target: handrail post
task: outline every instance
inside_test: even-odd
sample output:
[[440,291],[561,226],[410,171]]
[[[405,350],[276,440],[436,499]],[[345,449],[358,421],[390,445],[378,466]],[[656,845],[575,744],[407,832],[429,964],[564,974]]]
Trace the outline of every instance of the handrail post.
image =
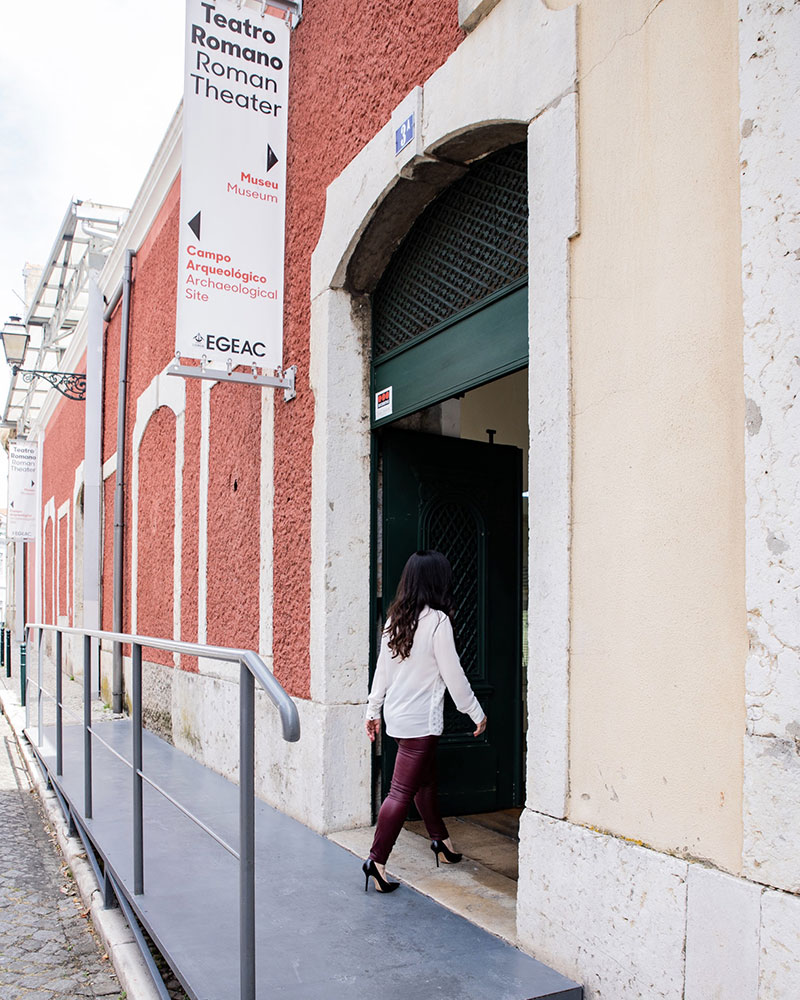
[[[62,713],[63,691],[62,664],[63,638],[61,631],[56,631],[56,774],[60,777],[63,773],[63,718]],[[40,629],[40,637],[43,630]]]
[[144,891],[143,852],[143,790],[141,773],[143,765],[142,746],[143,742],[142,725],[142,648],[140,644],[133,644],[132,649],[132,752],[133,800],[134,894],[141,895]]
[[240,789],[240,988],[241,1000],[255,1000],[255,807],[254,796],[255,746],[254,676],[242,661],[240,667],[240,765],[239,769]]
[[11,676],[12,657],[11,653],[12,649],[12,631],[10,627],[7,627],[5,631],[6,655],[6,661],[7,677]]
[[[143,794],[143,764],[142,650],[145,645],[177,652],[214,656],[240,665],[239,824],[239,925],[240,947],[240,1000],[256,1000],[255,833],[255,685],[258,681],[280,713],[284,740],[294,742],[301,736],[297,707],[256,653],[240,649],[216,647],[116,633],[61,627],[37,623],[32,626],[39,630],[40,678],[42,682],[43,635],[45,631],[56,631],[57,703],[56,730],[58,767],[63,767],[63,635],[83,636],[84,820],[93,819],[92,647],[92,638],[132,644],[132,713],[134,826],[133,837],[135,895],[144,893]],[[155,783],[154,788],[230,853],[236,855],[237,851]],[[30,628],[25,626],[20,647],[20,668],[23,696],[26,690],[26,649]],[[40,726],[41,733],[41,693],[45,690],[40,683]],[[29,702],[26,706],[26,729],[30,710]],[[112,746],[107,747],[115,756],[121,757]],[[106,742],[97,734],[102,745]]]
[[83,666],[84,674],[83,694],[84,742],[84,811],[87,819],[92,818],[92,753],[91,730],[91,638],[85,634],[84,639],[84,662]]
[[38,686],[37,695],[37,738],[38,746],[42,747],[43,739],[42,732],[43,728],[43,630],[40,629],[38,635],[38,646],[37,677]]
[[23,640],[20,645],[20,677],[21,703],[26,709],[26,728],[29,728],[30,722],[30,708],[28,704],[27,693],[27,671],[26,648],[25,636],[23,632]]
[[6,667],[6,676],[7,678],[11,676],[10,663],[7,663],[5,652],[5,632],[6,634],[5,623],[0,628],[0,668]]

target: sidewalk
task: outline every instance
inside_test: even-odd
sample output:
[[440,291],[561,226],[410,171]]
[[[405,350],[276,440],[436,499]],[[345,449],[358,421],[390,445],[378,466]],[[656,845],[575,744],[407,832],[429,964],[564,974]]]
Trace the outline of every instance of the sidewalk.
[[[110,1000],[160,1000],[131,931],[118,909],[103,909],[101,893],[79,839],[68,836],[66,824],[55,794],[48,789],[22,730],[26,727],[25,709],[20,705],[19,646],[15,641],[12,652],[12,677],[7,679],[5,667],[0,672],[0,916],[0,1000],[69,1000],[73,998],[104,998]],[[82,717],[82,683],[65,675],[63,691],[64,725],[73,724]],[[37,695],[32,683],[28,690],[30,727],[37,725]],[[44,658],[43,687],[54,692],[54,666]],[[96,697],[92,703],[92,721],[114,717]],[[56,708],[49,698],[43,698],[43,725],[53,724]],[[38,666],[35,652],[28,659],[28,678],[36,681]],[[175,981],[167,989],[176,1000],[185,996]]]
[[82,904],[72,872],[65,863],[49,828],[8,720],[2,715],[0,723],[0,838],[3,859],[0,871],[0,999],[5,1000],[68,1000],[72,998],[115,998],[122,995],[115,971],[105,956]]

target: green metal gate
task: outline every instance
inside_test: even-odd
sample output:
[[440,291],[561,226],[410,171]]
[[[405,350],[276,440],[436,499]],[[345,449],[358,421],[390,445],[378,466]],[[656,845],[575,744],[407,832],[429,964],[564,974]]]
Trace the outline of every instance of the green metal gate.
[[[519,804],[522,798],[521,583],[521,462],[517,449],[436,436],[398,432],[390,426],[396,420],[522,368],[528,364],[527,279],[528,218],[526,146],[519,143],[481,160],[425,210],[392,258],[373,295],[372,427],[376,430],[373,452],[373,593],[377,593],[379,563],[382,598],[373,607],[372,669],[385,610],[408,554],[419,547],[436,548],[448,555],[454,568],[458,613],[455,627],[462,663],[491,719],[485,738],[473,740],[470,723],[447,699],[440,757],[440,788],[445,812],[485,811]],[[387,792],[395,755],[391,741],[385,741],[380,768],[380,794]],[[382,491],[382,517],[378,519],[378,490]]]

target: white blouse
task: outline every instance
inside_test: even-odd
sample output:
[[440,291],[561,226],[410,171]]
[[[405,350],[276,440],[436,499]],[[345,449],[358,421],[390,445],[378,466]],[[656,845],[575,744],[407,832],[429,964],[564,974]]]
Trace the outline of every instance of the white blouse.
[[426,607],[420,615],[411,650],[407,658],[394,657],[388,645],[388,635],[384,632],[367,709],[367,719],[379,719],[383,707],[387,734],[395,738],[410,738],[441,734],[443,730],[443,707],[445,687],[449,692],[458,710],[468,715],[477,726],[486,716],[466,677],[456,651],[451,621],[446,614]]

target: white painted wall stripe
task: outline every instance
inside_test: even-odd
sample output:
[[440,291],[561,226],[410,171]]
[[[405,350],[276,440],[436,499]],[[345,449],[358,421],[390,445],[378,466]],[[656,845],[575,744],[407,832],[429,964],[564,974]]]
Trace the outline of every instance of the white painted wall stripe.
[[[39,536],[41,540],[41,558],[36,561],[41,570],[40,585],[37,589],[39,593],[44,594],[44,582],[46,578],[44,566],[49,555],[53,581],[51,586],[50,603],[51,613],[55,617],[56,611],[55,592],[54,587],[57,579],[56,570],[56,514],[54,497],[51,497],[44,506],[40,532]],[[52,531],[51,552],[46,554],[46,537],[47,525],[50,520],[53,526]],[[38,609],[39,615],[39,620],[46,624],[53,624],[56,622],[44,622],[42,617],[45,613],[44,600]]]
[[198,539],[198,608],[197,641],[202,644],[207,643],[208,543],[208,495],[210,468],[210,411],[211,389],[218,383],[204,379],[201,383],[201,428],[199,482]]
[[116,452],[108,458],[104,463],[102,469],[102,473],[104,481],[116,473],[117,465],[117,454]]
[[[73,628],[83,626],[82,616],[78,616],[78,595],[80,594],[80,610],[84,610],[85,590],[83,576],[83,551],[82,546],[83,538],[79,536],[78,529],[79,517],[78,506],[80,493],[84,483],[84,474],[85,462],[81,461],[75,472],[72,501],[73,507],[73,513],[72,532],[70,542],[72,562],[72,591],[73,599],[70,624]],[[84,496],[84,511],[83,524],[85,527],[85,493]]]
[[[181,600],[183,512],[183,479],[185,436],[185,410],[177,414],[176,421],[174,507],[174,517],[175,527],[173,539],[173,638],[178,641],[181,636]],[[180,663],[180,654],[174,652],[173,661],[176,668]]]
[[259,621],[259,653],[271,666],[273,649],[273,599],[274,595],[273,560],[274,450],[274,404],[275,390],[263,389],[261,396],[260,517]]

